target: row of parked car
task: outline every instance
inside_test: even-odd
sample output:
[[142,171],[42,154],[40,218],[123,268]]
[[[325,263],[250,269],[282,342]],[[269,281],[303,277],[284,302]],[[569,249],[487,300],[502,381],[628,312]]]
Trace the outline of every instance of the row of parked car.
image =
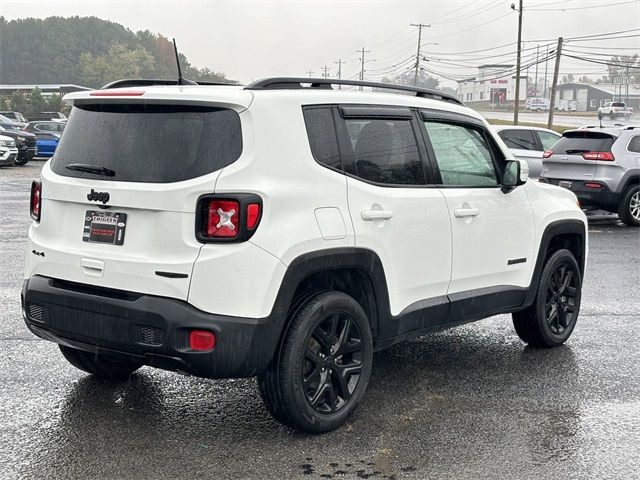
[[0,166],[25,165],[34,157],[51,157],[54,153],[63,130],[66,124],[66,118],[62,112],[41,112],[28,119],[20,112],[8,111],[0,111]]
[[542,128],[513,126],[494,126],[495,130],[512,152],[516,158],[527,161],[531,178],[537,178],[539,182],[554,184],[571,190],[578,198],[582,206],[618,214],[621,221],[629,226],[640,226],[640,126],[636,125],[585,125],[577,129],[566,131],[561,135],[553,131]]

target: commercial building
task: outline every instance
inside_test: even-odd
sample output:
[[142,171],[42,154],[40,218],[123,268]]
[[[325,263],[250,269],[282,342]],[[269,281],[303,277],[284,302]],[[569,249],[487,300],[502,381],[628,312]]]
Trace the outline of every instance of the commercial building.
[[[517,80],[513,72],[516,66],[507,64],[487,64],[478,67],[478,76],[458,81],[457,95],[460,100],[464,102],[487,102],[494,104],[512,103],[515,99],[515,93]],[[525,102],[527,95],[528,77],[520,75],[520,87],[519,98],[520,102]]]
[[640,110],[640,85],[636,84],[625,85],[605,83],[592,84],[578,83],[571,82],[558,85],[557,89],[558,93],[558,99],[565,100],[577,100],[577,111],[585,112],[588,111],[597,111],[606,101],[623,101],[637,112]]

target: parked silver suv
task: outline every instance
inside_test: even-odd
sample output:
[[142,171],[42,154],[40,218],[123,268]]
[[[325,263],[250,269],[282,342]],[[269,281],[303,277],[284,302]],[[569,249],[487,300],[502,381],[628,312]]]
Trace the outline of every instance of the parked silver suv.
[[543,154],[543,167],[540,181],[567,188],[575,193],[583,206],[590,206],[617,213],[621,221],[630,226],[640,226],[640,125],[609,127],[588,127],[564,132],[562,138]]

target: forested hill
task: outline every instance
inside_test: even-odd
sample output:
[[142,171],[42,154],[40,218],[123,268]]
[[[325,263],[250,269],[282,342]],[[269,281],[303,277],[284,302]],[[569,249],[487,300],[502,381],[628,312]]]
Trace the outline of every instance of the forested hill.
[[[0,15],[0,84],[71,83],[91,87],[98,87],[115,79],[128,78],[173,78],[177,77],[173,46],[169,39],[149,31],[134,32],[119,24],[94,17],[50,17],[44,20],[31,18],[8,21]],[[207,69],[198,69],[191,66],[185,57],[180,54],[183,73],[187,78],[205,81],[228,81],[223,74]]]

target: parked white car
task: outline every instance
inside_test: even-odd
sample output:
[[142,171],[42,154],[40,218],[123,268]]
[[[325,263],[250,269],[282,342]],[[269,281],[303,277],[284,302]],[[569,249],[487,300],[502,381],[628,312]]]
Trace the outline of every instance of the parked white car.
[[[42,169],[42,178],[33,182],[22,310],[27,327],[37,336],[58,343],[65,358],[76,368],[106,379],[123,379],[144,365],[210,378],[258,377],[259,390],[267,409],[283,424],[309,432],[323,432],[343,425],[363,397],[372,371],[373,352],[404,340],[501,313],[511,313],[517,336],[533,347],[558,347],[570,337],[578,319],[582,278],[587,255],[587,223],[573,193],[560,187],[529,181],[526,162],[517,160],[480,115],[450,95],[412,87],[345,80],[272,77],[244,86],[155,85],[149,80],[117,82],[101,90],[68,94],[64,100],[74,106],[56,154]],[[414,95],[331,89],[335,84],[410,91]]]
[[548,111],[550,107],[550,100],[547,98],[532,97],[526,99],[525,104],[525,110],[538,111],[538,112],[543,111]]
[[499,125],[501,126],[493,126],[500,137],[510,149],[516,158],[527,161],[529,168],[529,177],[535,179],[539,177],[542,171],[542,163],[544,151],[549,149],[557,141],[561,138],[560,134],[554,131],[548,129],[536,127]]
[[18,150],[14,139],[8,136],[0,135],[0,166],[9,166],[13,165],[17,159],[18,155]]

